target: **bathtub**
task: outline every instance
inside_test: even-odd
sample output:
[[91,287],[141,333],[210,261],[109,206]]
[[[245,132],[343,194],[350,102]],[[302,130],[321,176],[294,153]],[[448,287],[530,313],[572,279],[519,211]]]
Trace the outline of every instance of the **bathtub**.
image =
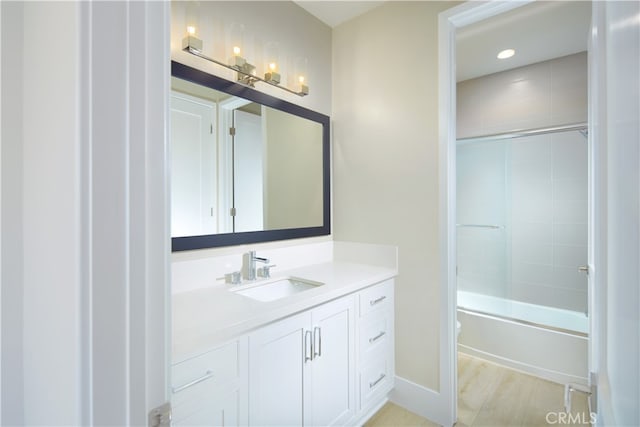
[[561,384],[572,384],[583,390],[588,391],[588,317],[583,313],[541,306],[463,291],[457,291],[458,320],[461,324],[461,331],[458,340],[458,351],[478,357]]

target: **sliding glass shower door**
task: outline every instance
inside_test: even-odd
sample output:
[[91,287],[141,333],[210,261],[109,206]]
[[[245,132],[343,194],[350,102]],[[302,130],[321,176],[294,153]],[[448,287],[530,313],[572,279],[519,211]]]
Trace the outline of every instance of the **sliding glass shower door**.
[[586,274],[578,268],[587,264],[588,208],[588,149],[586,136],[582,130],[557,130],[549,133],[517,135],[509,139],[471,138],[457,142],[457,206],[458,290],[477,295],[488,296],[535,305],[586,313],[588,302],[588,288]]

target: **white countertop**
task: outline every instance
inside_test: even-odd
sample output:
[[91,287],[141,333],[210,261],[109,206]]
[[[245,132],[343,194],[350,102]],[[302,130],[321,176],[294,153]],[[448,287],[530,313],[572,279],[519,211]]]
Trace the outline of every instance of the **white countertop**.
[[268,302],[261,302],[230,291],[235,285],[221,283],[205,288],[174,294],[172,300],[172,363],[176,363],[205,352],[235,337],[267,324],[359,290],[396,276],[397,269],[347,262],[329,262],[273,273],[272,279],[292,276],[323,283],[319,288],[310,289],[288,297]]

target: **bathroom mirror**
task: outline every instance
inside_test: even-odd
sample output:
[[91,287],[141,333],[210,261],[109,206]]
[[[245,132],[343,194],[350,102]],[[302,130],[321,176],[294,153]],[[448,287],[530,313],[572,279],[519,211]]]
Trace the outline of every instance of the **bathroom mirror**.
[[325,235],[330,234],[329,159],[329,117],[313,111],[176,62],[172,60],[171,101],[171,221],[172,251],[179,251]]

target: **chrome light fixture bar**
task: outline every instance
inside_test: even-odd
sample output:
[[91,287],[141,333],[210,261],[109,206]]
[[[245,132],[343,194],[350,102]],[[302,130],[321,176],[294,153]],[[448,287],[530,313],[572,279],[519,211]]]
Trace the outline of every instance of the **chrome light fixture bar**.
[[255,87],[255,83],[260,81],[279,88],[285,91],[302,97],[308,95],[309,91],[309,87],[301,83],[299,91],[292,90],[279,84],[280,80],[280,75],[274,72],[268,72],[263,79],[255,74],[255,66],[245,61],[234,65],[227,64],[210,57],[202,53],[202,40],[192,35],[187,35],[183,40],[183,50],[193,55],[211,62],[226,68],[237,72],[237,82],[250,87]]

